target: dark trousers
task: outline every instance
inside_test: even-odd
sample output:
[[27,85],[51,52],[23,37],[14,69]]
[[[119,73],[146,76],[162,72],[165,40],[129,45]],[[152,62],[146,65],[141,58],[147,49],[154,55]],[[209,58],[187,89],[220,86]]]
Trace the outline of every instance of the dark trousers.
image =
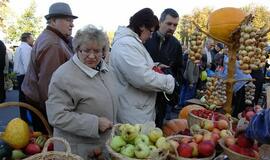
[[4,75],[3,71],[0,71],[0,103],[3,103],[5,101],[6,95],[4,85]]
[[[38,115],[37,116],[34,112],[30,111],[31,116],[32,118],[32,122],[33,130],[36,131],[40,131],[45,134],[48,134],[48,132],[45,127]],[[26,96],[26,103],[34,107],[40,111],[47,122],[48,122],[48,120],[46,110],[45,104],[37,102],[32,101],[31,99]]]
[[237,118],[239,113],[245,110],[246,105],[245,102],[245,86],[243,86],[243,87],[239,89],[235,94],[234,92],[233,101],[233,109],[232,116]]
[[155,118],[156,127],[162,128],[164,119],[166,114],[166,101],[162,92],[160,94],[160,91],[157,95],[155,107],[156,109],[156,120]]
[[[27,103],[26,102],[25,96],[21,89],[21,87],[24,77],[24,75],[20,75],[18,76],[17,77],[18,86],[19,96],[19,102],[23,102]],[[27,115],[28,109],[22,108],[20,108],[20,115],[21,119],[22,119],[29,124],[32,122],[29,120]]]
[[250,74],[256,81],[253,82],[256,88],[255,90],[254,101],[253,99],[253,104],[257,105],[260,97],[261,95],[263,85],[264,81],[264,75],[261,69],[257,70],[252,70],[251,74]]

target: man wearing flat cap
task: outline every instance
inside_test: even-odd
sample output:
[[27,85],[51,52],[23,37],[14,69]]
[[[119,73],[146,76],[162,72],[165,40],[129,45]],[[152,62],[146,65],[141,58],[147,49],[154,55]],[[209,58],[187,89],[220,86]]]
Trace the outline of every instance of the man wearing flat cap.
[[[39,36],[35,42],[31,54],[31,58],[24,80],[22,84],[22,90],[24,93],[29,104],[35,106],[47,119],[46,112],[45,102],[48,97],[48,88],[52,74],[58,67],[67,61],[73,56],[73,52],[70,46],[70,42],[73,26],[74,28],[73,20],[79,17],[73,15],[70,6],[65,3],[59,2],[51,5],[49,9],[49,14],[45,16],[47,22],[47,26],[44,30]],[[33,126],[34,130],[39,131],[46,133],[46,130],[43,125],[39,123],[39,118],[34,114],[32,114],[32,118]]]

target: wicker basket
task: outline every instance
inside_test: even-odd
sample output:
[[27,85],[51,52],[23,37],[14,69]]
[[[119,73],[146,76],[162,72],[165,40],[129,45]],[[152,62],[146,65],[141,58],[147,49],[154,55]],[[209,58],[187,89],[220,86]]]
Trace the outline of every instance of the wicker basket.
[[[47,140],[41,153],[37,154],[36,154],[25,159],[23,160],[53,160],[51,159],[58,160],[82,160],[84,159],[79,156],[71,153],[71,149],[70,146],[67,141],[61,138],[57,137],[52,137]],[[66,149],[66,152],[54,151],[47,151],[47,149],[50,143],[54,141],[58,141],[63,143]]]
[[[120,134],[119,129],[119,128],[121,125],[122,124],[118,124],[114,125],[112,129],[111,136],[106,142],[106,144],[105,144],[107,149],[111,155],[112,159],[115,160],[141,160],[143,159],[130,158],[123,155],[114,151],[110,146],[111,141],[112,139],[115,135],[119,135]],[[161,151],[157,149],[153,155],[155,155],[155,157],[153,156],[142,160],[166,160],[169,153],[170,152],[167,152]]]
[[52,136],[52,132],[51,128],[48,123],[47,121],[40,111],[39,111],[34,107],[28,104],[21,102],[6,102],[4,103],[0,103],[0,108],[13,107],[13,106],[18,107],[25,108],[33,112],[39,117],[46,129],[49,135],[50,138]]
[[224,141],[225,140],[221,139],[218,141],[220,146],[223,148],[224,152],[228,157],[230,160],[256,160],[256,158],[251,157],[240,154],[231,150],[225,146]]
[[[171,160],[211,160],[215,157],[216,153],[215,151],[214,154],[212,156],[204,158],[188,158],[182,157],[178,155],[177,148],[175,148],[175,154],[171,154],[171,152],[168,156],[168,159]],[[174,140],[178,141],[182,139],[183,138],[187,137],[188,138],[193,138],[189,136],[179,135],[173,135],[175,136],[170,136],[166,138],[169,140]]]

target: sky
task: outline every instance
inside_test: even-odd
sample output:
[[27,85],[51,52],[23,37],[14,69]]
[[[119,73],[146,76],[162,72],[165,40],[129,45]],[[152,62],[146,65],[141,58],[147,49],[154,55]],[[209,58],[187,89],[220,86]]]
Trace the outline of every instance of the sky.
[[[176,10],[180,16],[186,14],[191,14],[194,8],[198,8],[200,9],[208,6],[214,9],[217,9],[225,7],[242,7],[249,4],[255,4],[262,5],[270,9],[270,0],[60,0],[61,2],[65,2],[69,4],[72,10],[73,14],[80,17],[74,21],[75,28],[74,26],[73,35],[76,31],[76,30],[88,24],[92,24],[98,27],[102,27],[106,31],[115,31],[119,25],[127,25],[130,17],[136,12],[141,9],[147,7],[151,8],[158,17],[165,8],[172,8]],[[55,2],[59,2],[59,0],[35,0],[37,7],[37,15],[43,17],[48,14],[49,6]],[[30,4],[31,0],[10,0],[10,6],[18,15],[22,13]],[[45,24],[45,18],[43,18],[43,24]]]

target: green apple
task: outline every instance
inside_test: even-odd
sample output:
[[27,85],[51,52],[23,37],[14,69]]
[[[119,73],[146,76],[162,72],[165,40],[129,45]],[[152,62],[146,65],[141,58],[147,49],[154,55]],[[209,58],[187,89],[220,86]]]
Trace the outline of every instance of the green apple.
[[21,150],[17,149],[16,149],[12,151],[11,159],[13,160],[22,159],[26,157],[26,156]]
[[148,148],[149,146],[150,152],[152,152],[157,149],[157,147],[153,145],[149,145]]
[[143,134],[138,135],[135,139],[134,144],[136,145],[140,143],[145,143],[147,145],[151,144],[150,143],[149,137]]
[[114,136],[112,139],[111,143],[110,144],[111,147],[114,151],[119,152],[120,152],[121,148],[126,145],[126,143],[122,137],[120,136]]
[[158,149],[165,150],[170,150],[171,146],[169,142],[167,141],[165,137],[160,137],[156,142],[156,146]]
[[197,132],[201,130],[201,128],[199,124],[194,124],[190,127],[190,131],[191,130],[195,132]]
[[223,138],[230,136],[232,136],[232,134],[230,130],[226,130],[224,129],[220,131],[220,137]]
[[128,144],[122,147],[120,152],[121,154],[131,158],[135,156],[134,149],[135,151],[135,146],[131,144]]
[[120,133],[123,139],[127,142],[129,142],[133,140],[138,136],[139,132],[138,128],[130,124],[124,124],[119,128],[120,132]]
[[150,150],[148,146],[144,143],[140,143],[136,145],[135,148],[134,152],[136,157],[140,159],[147,158],[150,154]]
[[155,143],[159,138],[163,136],[163,133],[161,129],[156,127],[157,128],[152,129],[148,134],[149,139],[153,142]]

